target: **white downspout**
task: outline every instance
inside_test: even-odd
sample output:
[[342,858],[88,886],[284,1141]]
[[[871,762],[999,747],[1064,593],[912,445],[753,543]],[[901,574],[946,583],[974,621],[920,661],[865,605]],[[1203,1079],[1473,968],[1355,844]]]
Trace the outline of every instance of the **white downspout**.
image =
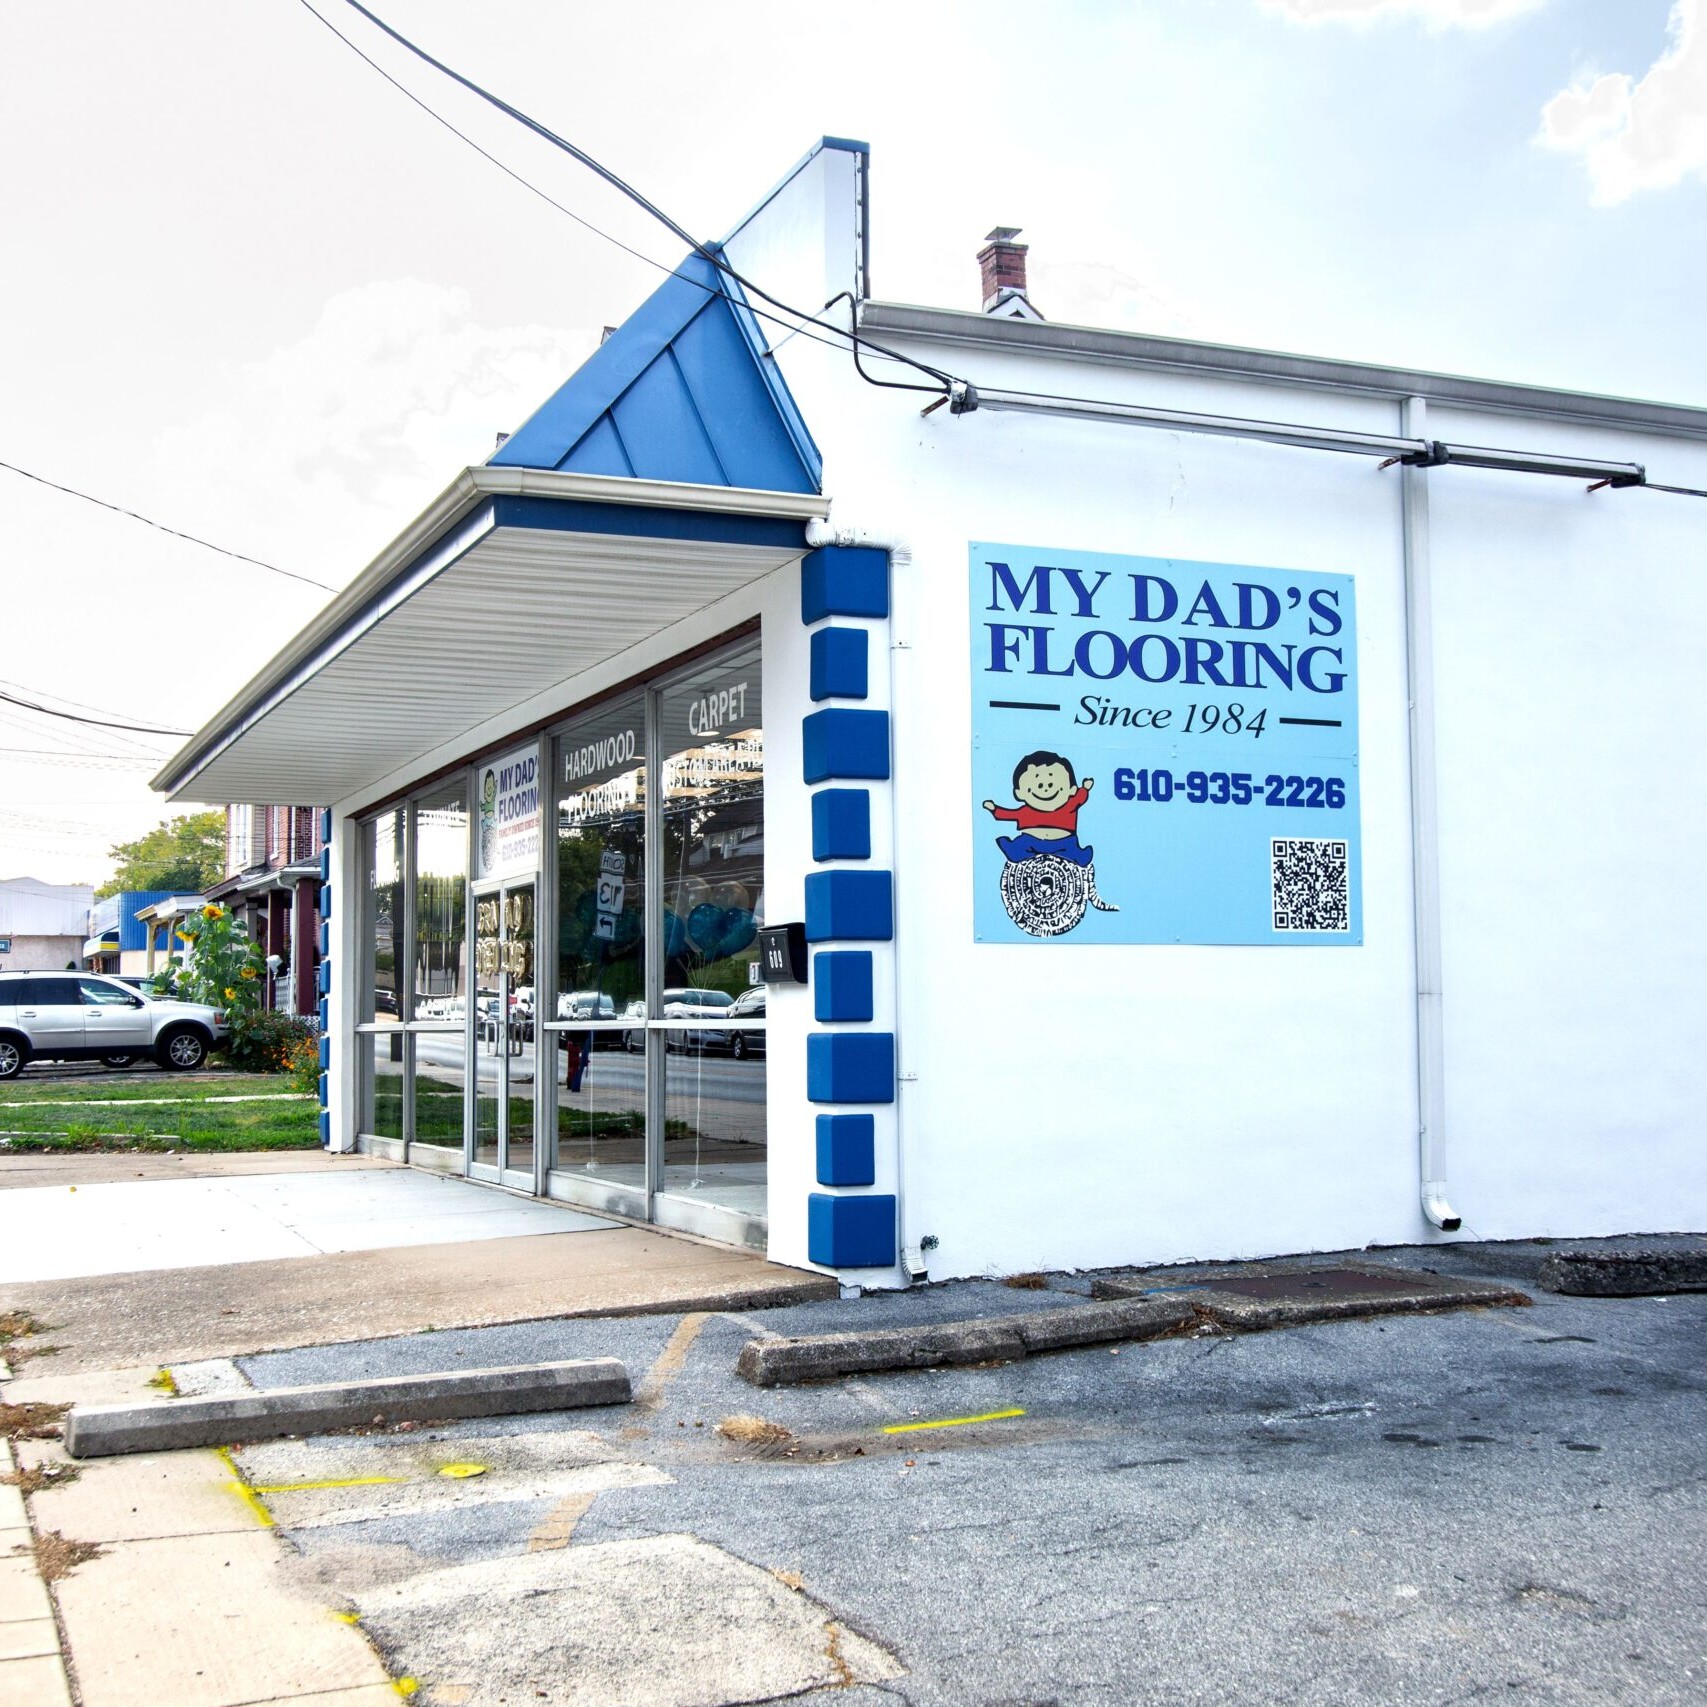
[[[1432,602],[1427,469],[1407,466],[1400,470],[1406,615],[1415,952],[1420,1204],[1427,1221],[1444,1232],[1457,1232],[1463,1223],[1446,1195],[1441,939],[1432,631]],[[1411,396],[1402,406],[1402,432],[1422,438],[1427,429],[1425,399]]]
[[909,546],[897,536],[856,528],[841,527],[813,518],[805,523],[805,539],[810,548],[853,547],[888,551],[891,567],[887,657],[888,704],[890,715],[891,755],[890,793],[891,801],[890,869],[892,874],[894,1022],[897,1053],[895,1182],[897,1205],[897,1247],[902,1271],[909,1283],[923,1278],[923,1254],[908,1233],[909,1198],[905,1188],[906,1112],[902,1091],[916,1075],[908,1063],[910,1052],[902,1027],[902,899],[904,891],[899,869],[899,837],[896,831],[899,796],[899,744],[895,734],[900,725],[897,691],[896,651],[911,644],[903,637],[898,615],[900,594],[913,558]]

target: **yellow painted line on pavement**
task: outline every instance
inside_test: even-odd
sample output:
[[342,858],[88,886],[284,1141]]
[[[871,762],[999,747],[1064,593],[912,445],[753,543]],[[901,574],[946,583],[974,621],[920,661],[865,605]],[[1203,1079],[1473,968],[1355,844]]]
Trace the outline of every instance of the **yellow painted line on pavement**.
[[635,1393],[633,1403],[640,1410],[653,1410],[660,1404],[669,1384],[683,1367],[694,1343],[710,1319],[710,1312],[689,1312],[684,1315],[664,1348]]
[[220,1447],[215,1450],[230,1472],[230,1487],[256,1517],[263,1527],[276,1527],[276,1521],[264,1502],[249,1483],[236,1463],[230,1447]]
[[883,1426],[881,1433],[894,1434],[959,1426],[1022,1417],[1027,1413],[1023,1408],[1015,1407],[982,1414]]
[[369,1476],[333,1479],[309,1480],[275,1484],[251,1484],[251,1491],[258,1495],[265,1495],[395,1484],[409,1480],[400,1476]]

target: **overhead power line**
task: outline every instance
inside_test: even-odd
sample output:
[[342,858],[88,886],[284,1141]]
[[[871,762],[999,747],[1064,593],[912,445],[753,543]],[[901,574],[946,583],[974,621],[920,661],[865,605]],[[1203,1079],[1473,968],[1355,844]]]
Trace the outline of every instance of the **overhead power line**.
[[8,462],[0,461],[0,467],[52,489],[137,521],[164,533],[233,559],[330,592],[340,590],[327,583],[226,548],[158,522],[131,510],[52,480]]
[[[732,267],[722,254],[697,238],[622,177],[582,149],[425,50],[357,0],[345,0],[348,5],[411,54],[595,173],[661,224],[724,277],[793,319],[788,321],[757,307],[752,301],[738,302],[728,291],[685,280],[712,295],[721,296],[756,316],[839,351],[869,351],[928,375],[934,384],[923,386],[874,379],[861,369],[861,377],[879,387],[915,390],[945,396],[956,381],[952,375],[865,338],[855,326],[845,330],[818,317],[840,298],[833,298],[814,314],[776,298]],[[637,251],[565,207],[481,147],[382,68],[307,0],[298,2],[354,53],[442,125],[519,183],[586,228],[633,256],[669,274],[676,271]],[[814,325],[847,343],[836,343],[805,329]]]
[[[358,0],[344,2],[409,53],[590,170],[655,219],[726,279],[740,286],[748,294],[795,318],[786,320],[696,280],[684,280],[751,313],[832,348],[850,350],[857,373],[869,384],[886,388],[928,392],[936,399],[925,414],[948,401],[957,415],[978,408],[978,389],[954,376],[866,338],[858,329],[858,305],[848,292],[839,293],[814,314],[777,299],[733,268],[719,251],[703,243],[627,181],[596,158],[420,47]],[[361,59],[430,116],[527,189],[587,229],[661,271],[674,271],[622,242],[564,206],[482,147],[392,76],[316,9],[310,0],[298,2]],[[859,361],[862,349],[915,369],[936,382],[928,386],[874,378]],[[1686,496],[1707,497],[1707,490],[1649,482],[1642,471],[1635,478],[1596,482],[1636,488]],[[845,296],[851,302],[850,327],[844,330],[820,317]],[[1032,393],[1007,393],[1033,404],[1071,404],[1076,400]],[[848,341],[845,346],[807,330],[811,325]],[[1565,469],[1521,468],[1513,462],[1513,471],[1551,473]]]
[[0,700],[40,714],[82,724],[137,733],[186,739],[192,732],[84,716],[72,712],[54,709],[0,690]]

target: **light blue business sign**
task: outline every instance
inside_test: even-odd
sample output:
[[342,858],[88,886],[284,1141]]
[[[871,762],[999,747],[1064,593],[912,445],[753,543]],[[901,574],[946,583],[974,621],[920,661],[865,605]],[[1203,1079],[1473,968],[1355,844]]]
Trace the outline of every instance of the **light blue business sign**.
[[977,941],[1016,942],[1352,945],[1362,943],[1354,586],[1350,575],[978,543],[971,546],[974,912]]

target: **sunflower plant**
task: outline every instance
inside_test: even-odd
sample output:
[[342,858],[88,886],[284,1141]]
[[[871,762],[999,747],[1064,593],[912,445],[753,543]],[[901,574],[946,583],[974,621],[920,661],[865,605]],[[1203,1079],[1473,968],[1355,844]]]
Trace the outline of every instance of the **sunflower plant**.
[[263,1011],[265,958],[240,921],[218,903],[209,902],[187,918],[177,929],[189,948],[185,956],[174,955],[153,983],[157,994],[208,1005],[226,1013],[231,1030],[230,1053],[235,1060],[243,1056],[245,1037]]

